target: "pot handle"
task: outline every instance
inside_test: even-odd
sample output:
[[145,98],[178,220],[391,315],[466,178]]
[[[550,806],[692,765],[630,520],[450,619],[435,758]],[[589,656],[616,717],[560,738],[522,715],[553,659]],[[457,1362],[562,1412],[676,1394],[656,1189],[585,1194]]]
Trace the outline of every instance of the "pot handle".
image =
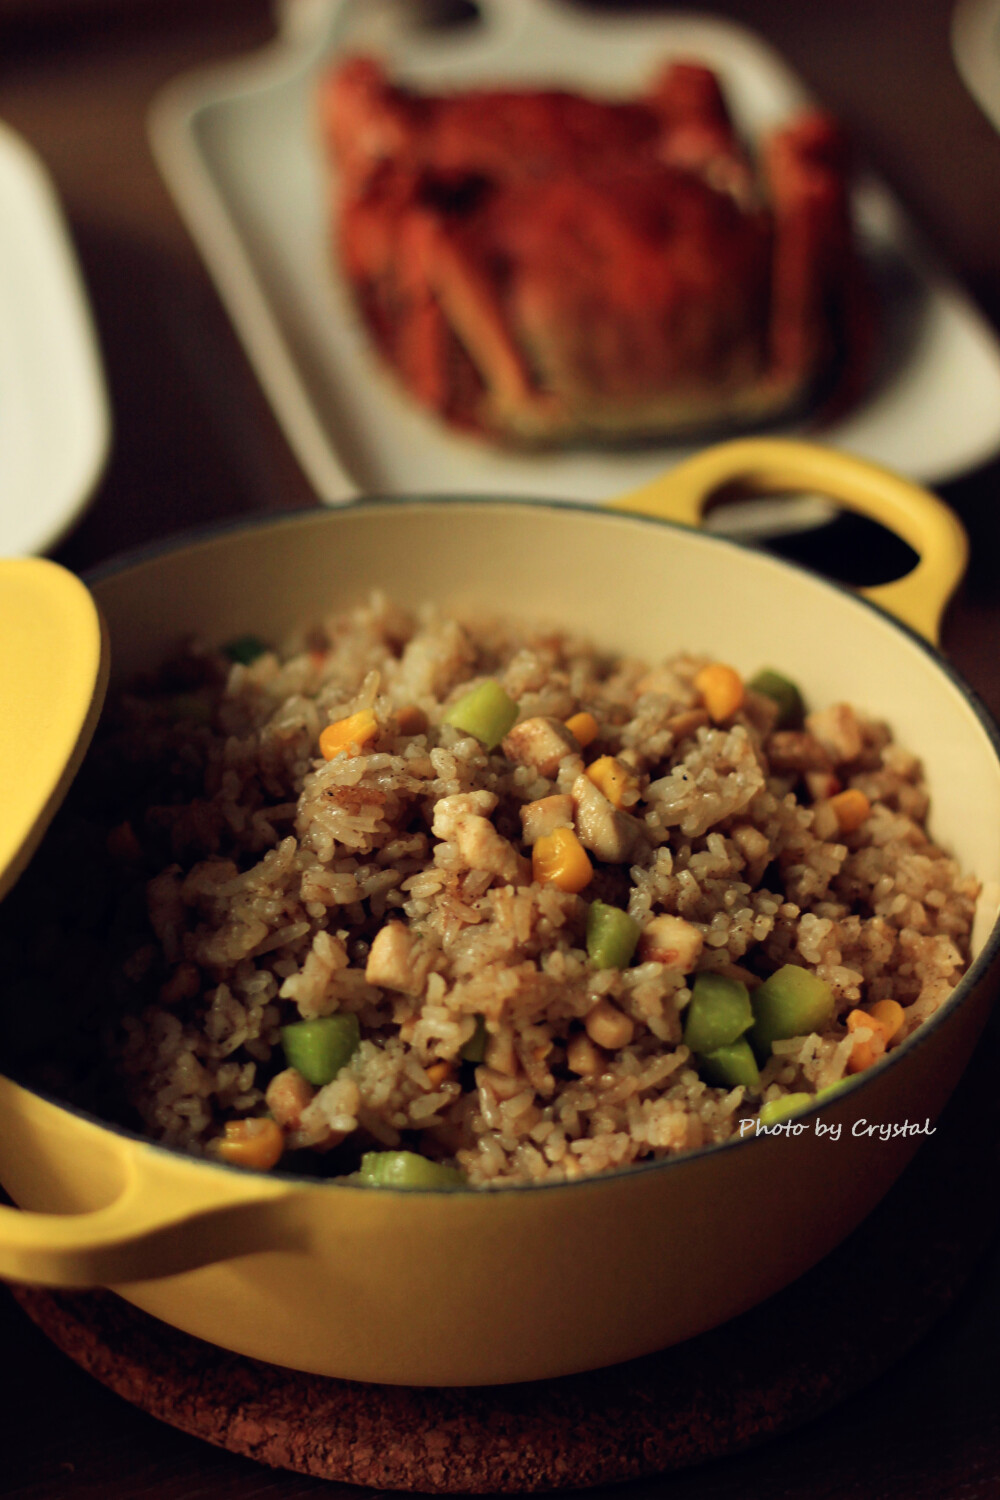
[[116,1199],[101,1209],[80,1213],[31,1212],[0,1205],[0,1278],[51,1287],[76,1288],[124,1284],[175,1275],[236,1256],[266,1250],[302,1248],[301,1236],[292,1216],[280,1209],[277,1201],[290,1196],[291,1185],[238,1169],[216,1170],[206,1164],[186,1162],[187,1172],[144,1170],[140,1162],[147,1148],[139,1148],[139,1155],[128,1158],[124,1184]]
[[936,645],[943,611],[965,572],[969,544],[959,519],[932,493],[880,466],[839,451],[808,442],[776,438],[744,438],[712,446],[657,479],[611,502],[611,507],[676,521],[699,528],[710,500],[724,487],[735,485],[751,493],[818,492],[869,518],[875,519],[908,543],[918,555],[917,565],[904,578],[858,591]]

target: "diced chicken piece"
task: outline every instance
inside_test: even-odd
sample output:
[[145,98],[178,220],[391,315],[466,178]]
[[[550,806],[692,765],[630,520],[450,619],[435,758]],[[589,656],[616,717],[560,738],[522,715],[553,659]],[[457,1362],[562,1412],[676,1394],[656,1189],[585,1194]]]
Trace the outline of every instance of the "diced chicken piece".
[[572,797],[567,794],[555,794],[523,805],[520,811],[524,839],[527,844],[532,845],[541,837],[549,835],[557,828],[573,826],[574,805]]
[[432,953],[412,930],[402,921],[389,921],[381,928],[373,940],[366,965],[365,978],[369,984],[415,996],[422,994],[432,959]]
[[275,1120],[285,1131],[300,1130],[302,1111],[311,1103],[316,1091],[295,1068],[287,1068],[273,1078],[267,1088],[265,1098],[268,1109]]
[[803,774],[812,771],[832,771],[831,758],[826,748],[813,733],[805,731],[777,731],[767,741],[766,752],[772,774],[782,775],[790,773]]
[[626,812],[616,809],[586,775],[582,774],[574,781],[572,789],[575,829],[581,844],[595,854],[599,860],[610,863],[625,863],[631,861],[642,840],[643,829],[637,820]]
[[467,869],[485,871],[510,884],[528,884],[531,879],[530,865],[511,843],[500,834],[480,809],[491,812],[497,801],[495,794],[486,791],[454,795],[440,799],[436,807],[432,827],[434,834],[455,844]]
[[470,814],[487,816],[497,807],[498,797],[487,789],[472,792],[454,794],[439,799],[435,806],[431,832],[440,839],[453,839],[459,822],[464,817]]
[[489,819],[470,815],[458,825],[455,839],[462,858],[469,869],[485,871],[510,884],[528,884],[531,880],[531,866],[508,840],[498,833]]
[[671,914],[664,914],[655,917],[644,927],[640,935],[638,948],[640,960],[644,962],[655,961],[672,968],[678,968],[684,973],[691,973],[704,947],[704,936],[699,928],[682,918]]
[[585,1031],[595,1045],[605,1051],[613,1052],[628,1045],[633,1039],[635,1027],[633,1020],[607,999],[603,997],[593,1006],[584,1019]]
[[543,777],[555,777],[560,762],[565,756],[578,753],[579,745],[576,739],[559,719],[540,716],[517,723],[502,742],[503,753],[510,759],[520,764],[533,766]]
[[855,712],[848,704],[839,703],[810,714],[806,720],[806,728],[823,746],[836,765],[853,761],[861,754],[864,742],[860,723]]

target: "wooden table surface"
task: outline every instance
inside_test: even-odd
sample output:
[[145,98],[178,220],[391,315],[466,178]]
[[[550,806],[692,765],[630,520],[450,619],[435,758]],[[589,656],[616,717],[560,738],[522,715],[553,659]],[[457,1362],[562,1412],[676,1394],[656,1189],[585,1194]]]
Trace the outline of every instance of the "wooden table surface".
[[[146,107],[162,83],[192,65],[259,46],[271,33],[270,9],[262,0],[129,0],[125,3],[0,0],[0,115],[39,150],[58,184],[89,288],[106,365],[114,422],[112,456],[92,508],[56,555],[74,569],[85,568],[120,550],[209,519],[311,504],[310,490],[287,447],[150,157],[145,131]],[[751,25],[771,41],[850,128],[863,154],[889,180],[938,250],[998,328],[1000,320],[1000,139],[966,93],[953,67],[948,41],[951,0],[846,0],[824,6],[795,0],[719,0],[708,9]],[[819,1421],[750,1455],[620,1491],[624,1498],[830,1500],[848,1494],[868,1500],[985,1500],[1000,1493],[1000,1430],[995,1353],[1000,1333],[1000,1254],[995,1250],[953,1312],[899,1369]],[[7,1378],[0,1406],[0,1494],[34,1499],[157,1500],[289,1500],[347,1489],[260,1468],[159,1425],[106,1392],[55,1352],[0,1290],[0,1348]],[[995,714],[1000,715],[1000,464],[994,463],[941,490],[966,523],[972,543],[972,567],[945,629],[946,650]]]

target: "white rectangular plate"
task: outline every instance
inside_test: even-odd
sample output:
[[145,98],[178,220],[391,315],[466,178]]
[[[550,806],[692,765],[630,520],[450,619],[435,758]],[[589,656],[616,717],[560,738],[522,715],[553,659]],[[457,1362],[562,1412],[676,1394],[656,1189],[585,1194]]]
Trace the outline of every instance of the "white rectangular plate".
[[47,174],[35,154],[14,131],[0,124],[0,555],[20,555],[47,550],[65,533],[86,504],[103,468],[108,446],[110,423],[102,371],[84,289],[56,196]]
[[[414,28],[412,7],[386,0],[296,0],[285,8],[280,39],[263,52],[173,83],[154,108],[150,129],[158,161],[215,279],[254,366],[302,466],[322,500],[337,504],[361,492],[485,492],[600,500],[628,490],[676,463],[691,449],[666,443],[628,452],[577,450],[519,455],[453,432],[406,397],[376,356],[333,261],[330,239],[330,186],[313,109],[317,78],[337,53],[376,49],[396,76],[429,89],[491,83],[552,84],[606,94],[635,93],[669,57],[701,58],[718,72],[740,128],[752,138],[773,128],[809,100],[800,83],[764,43],[738,26],[701,16],[594,17],[548,0],[480,0],[481,21],[447,33]],[[881,363],[866,396],[851,412],[816,436],[922,480],[937,483],[987,460],[1000,445],[1000,351],[988,325],[954,282],[924,253],[895,200],[881,184],[867,177],[857,188],[856,207],[863,243],[884,295]]]
[[952,18],[951,36],[953,52],[957,68],[967,87],[993,125],[1000,131],[1000,0],[958,0]]

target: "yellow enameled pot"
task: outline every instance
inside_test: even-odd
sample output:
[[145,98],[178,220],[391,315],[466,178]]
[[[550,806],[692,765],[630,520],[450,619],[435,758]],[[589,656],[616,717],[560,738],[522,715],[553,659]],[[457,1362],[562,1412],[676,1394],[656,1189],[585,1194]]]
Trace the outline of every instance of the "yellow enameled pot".
[[[0,1077],[0,1181],[23,1211],[0,1207],[0,1275],[57,1286],[109,1285],[137,1306],[195,1335],[264,1360],[347,1378],[413,1384],[493,1383],[557,1375],[627,1359],[708,1329],[765,1298],[818,1261],[870,1211],[909,1160],[923,1136],[865,1134],[872,1122],[929,1128],[958,1080],[986,1017],[997,968],[1000,865],[1000,763],[996,734],[972,696],[928,643],[965,563],[965,540],[958,522],[933,497],[880,469],[806,444],[759,439],[712,448],[611,510],[482,499],[381,501],[250,524],[142,557],[104,575],[92,585],[110,632],[113,680],[150,666],[185,633],[222,641],[248,631],[272,637],[380,587],[402,602],[545,616],[612,647],[653,659],[689,646],[751,671],[772,664],[801,683],[813,703],[848,700],[890,721],[899,740],[922,755],[932,795],[932,832],[985,882],[974,936],[975,962],[950,1002],[908,1042],[827,1106],[804,1115],[801,1135],[752,1138],[580,1183],[463,1193],[378,1190],[243,1171],[153,1146]],[[820,490],[884,522],[913,545],[921,561],[908,578],[860,597],[772,557],[693,529],[711,495],[732,482],[763,490]],[[816,1131],[817,1120],[842,1126],[839,1141]]]

